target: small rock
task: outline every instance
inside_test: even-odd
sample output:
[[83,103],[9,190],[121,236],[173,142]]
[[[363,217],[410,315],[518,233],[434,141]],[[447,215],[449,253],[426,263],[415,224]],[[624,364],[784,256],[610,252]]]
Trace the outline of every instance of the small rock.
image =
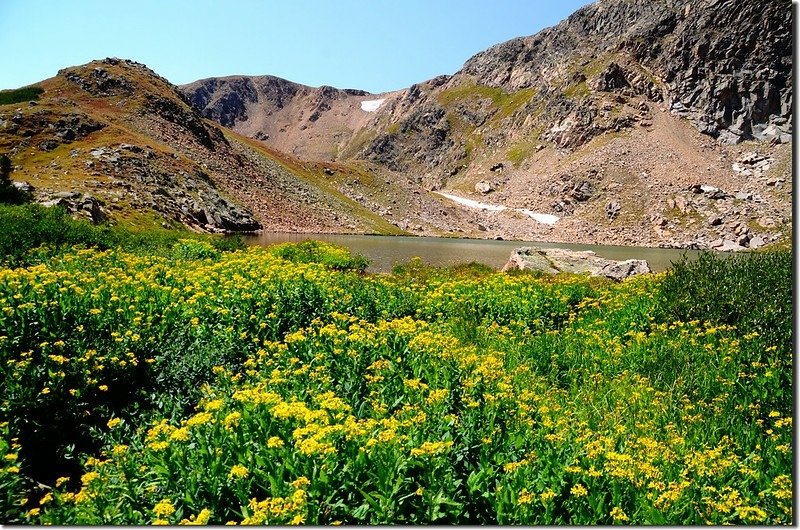
[[611,201],[606,204],[605,209],[606,214],[609,219],[615,219],[621,209],[621,205],[616,201]]
[[12,181],[12,186],[18,190],[25,193],[34,193],[35,189],[29,182],[25,181]]
[[64,192],[57,192],[52,195],[54,198],[61,199],[72,199],[80,197],[81,195],[80,193],[76,192],[62,191]]

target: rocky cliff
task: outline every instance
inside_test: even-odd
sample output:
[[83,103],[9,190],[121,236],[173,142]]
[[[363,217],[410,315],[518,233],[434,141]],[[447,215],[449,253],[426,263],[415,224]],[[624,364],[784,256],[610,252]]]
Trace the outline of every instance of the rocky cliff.
[[[427,199],[434,195],[446,209],[453,205],[435,191],[463,197],[461,213],[467,224],[460,224],[431,206],[426,211],[410,206],[405,214],[416,233],[459,232],[474,236],[690,247],[743,248],[786,237],[791,221],[791,159],[792,107],[791,2],[782,0],[599,0],[538,34],[501,43],[469,59],[461,70],[389,94],[371,95],[322,87],[315,89],[270,77],[209,79],[180,88],[200,111],[240,132],[302,158],[363,165],[394,191],[410,186]],[[385,193],[363,185],[358,192],[375,211],[388,207]],[[543,223],[522,212],[556,216],[557,223]]]

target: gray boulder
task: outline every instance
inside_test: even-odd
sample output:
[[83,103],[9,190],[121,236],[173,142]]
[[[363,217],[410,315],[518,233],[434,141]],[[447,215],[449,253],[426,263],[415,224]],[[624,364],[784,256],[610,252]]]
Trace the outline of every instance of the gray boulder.
[[592,276],[601,276],[620,281],[632,276],[652,272],[646,261],[633,259],[621,261],[608,259],[597,256],[594,251],[577,251],[560,248],[548,249],[537,247],[520,247],[513,250],[508,261],[503,268],[503,272],[511,270],[537,270],[551,274],[563,272],[582,274],[588,273]]

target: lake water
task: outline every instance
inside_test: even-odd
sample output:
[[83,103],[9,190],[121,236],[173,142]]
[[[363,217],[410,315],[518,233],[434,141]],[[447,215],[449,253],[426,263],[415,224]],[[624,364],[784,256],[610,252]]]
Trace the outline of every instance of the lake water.
[[264,233],[259,235],[244,237],[246,243],[265,246],[285,242],[297,242],[314,239],[346,247],[354,254],[361,254],[370,260],[369,272],[390,272],[394,264],[407,262],[413,257],[420,257],[424,263],[438,266],[477,262],[499,269],[506,263],[513,249],[522,246],[537,246],[545,248],[565,248],[573,250],[592,250],[602,257],[615,260],[646,259],[652,270],[658,272],[668,269],[672,262],[679,261],[684,252],[691,260],[701,252],[692,250],[554,243],[425,237],[278,233]]

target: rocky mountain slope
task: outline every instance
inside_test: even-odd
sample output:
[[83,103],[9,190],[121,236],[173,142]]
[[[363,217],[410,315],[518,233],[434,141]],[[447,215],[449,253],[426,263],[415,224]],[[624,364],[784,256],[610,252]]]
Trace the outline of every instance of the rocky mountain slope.
[[[393,93],[373,95],[358,91],[307,87],[272,77],[234,77],[202,80],[180,88],[190,102],[207,117],[299,158],[359,167],[372,176],[371,182],[339,180],[336,188],[382,216],[393,207],[393,224],[420,234],[460,233],[480,237],[734,249],[754,247],[786,237],[791,229],[791,157],[792,107],[791,2],[784,0],[601,0],[581,9],[556,26],[532,36],[504,42],[472,57],[455,75],[438,77]],[[436,192],[473,201],[457,203]],[[417,202],[403,202],[410,189]]]
[[[105,220],[143,227],[184,225],[199,231],[253,231],[258,229],[299,232],[339,232],[400,233],[399,229],[329,185],[321,166],[306,164],[218,126],[195,111],[175,87],[143,65],[136,62],[111,58],[59,71],[57,76],[37,84],[40,94],[37,100],[0,105],[0,152],[9,155],[15,168],[12,177],[22,186],[33,189],[36,200],[48,204],[60,204],[95,221]],[[349,176],[353,171],[342,165],[342,173]]]

